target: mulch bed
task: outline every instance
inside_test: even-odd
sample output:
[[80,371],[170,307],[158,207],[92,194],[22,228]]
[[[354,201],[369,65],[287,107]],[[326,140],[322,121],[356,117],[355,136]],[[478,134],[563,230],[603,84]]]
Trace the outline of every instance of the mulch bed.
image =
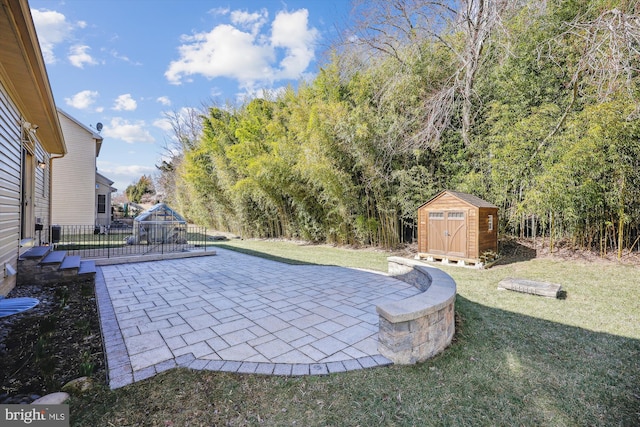
[[60,390],[64,384],[78,377],[89,376],[100,382],[106,382],[103,346],[95,297],[93,279],[67,284],[34,284],[17,286],[6,297],[33,297],[40,301],[37,306],[25,312],[0,318],[0,404],[30,403],[39,397]]

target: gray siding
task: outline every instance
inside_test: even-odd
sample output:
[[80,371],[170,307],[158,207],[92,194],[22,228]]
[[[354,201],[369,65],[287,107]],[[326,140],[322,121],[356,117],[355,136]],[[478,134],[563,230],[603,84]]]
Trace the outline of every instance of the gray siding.
[[0,81],[0,279],[0,295],[4,295],[15,286],[15,276],[4,278],[4,265],[9,263],[17,272],[17,261],[20,237],[20,208],[21,158],[20,118],[17,109],[9,97],[4,87]]

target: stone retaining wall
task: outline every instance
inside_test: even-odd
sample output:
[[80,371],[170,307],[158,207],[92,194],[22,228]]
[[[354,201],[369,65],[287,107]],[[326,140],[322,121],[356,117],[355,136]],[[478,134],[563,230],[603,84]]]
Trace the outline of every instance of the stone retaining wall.
[[397,364],[412,364],[429,359],[444,350],[452,341],[455,330],[454,306],[456,294],[456,283],[449,275],[440,270],[416,261],[399,257],[388,257],[389,275],[411,284],[423,292],[407,299],[380,304],[376,307],[379,317],[379,332],[378,349],[381,354]]

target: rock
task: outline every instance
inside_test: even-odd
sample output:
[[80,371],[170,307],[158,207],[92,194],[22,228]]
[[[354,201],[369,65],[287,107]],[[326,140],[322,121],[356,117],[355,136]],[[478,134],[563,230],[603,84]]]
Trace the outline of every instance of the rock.
[[62,404],[69,399],[70,395],[65,392],[56,392],[44,396],[32,402],[32,404],[40,404],[44,405],[46,404],[51,405],[58,404]]
[[69,393],[73,395],[80,395],[89,390],[93,387],[93,382],[90,378],[85,376],[72,380],[65,384],[62,388],[63,391]]
[[503,289],[553,298],[560,298],[567,295],[561,289],[561,285],[553,283],[530,280],[526,279],[510,278],[505,278],[499,282],[498,289]]

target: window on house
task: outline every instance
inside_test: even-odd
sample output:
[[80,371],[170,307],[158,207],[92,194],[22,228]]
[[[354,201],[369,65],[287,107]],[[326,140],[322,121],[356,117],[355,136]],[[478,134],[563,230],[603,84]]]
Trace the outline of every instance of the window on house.
[[106,195],[101,194],[101,195],[96,196],[98,197],[98,213],[104,214],[105,212],[106,214]]
[[494,225],[494,219],[493,215],[488,215],[488,231],[493,231]]

